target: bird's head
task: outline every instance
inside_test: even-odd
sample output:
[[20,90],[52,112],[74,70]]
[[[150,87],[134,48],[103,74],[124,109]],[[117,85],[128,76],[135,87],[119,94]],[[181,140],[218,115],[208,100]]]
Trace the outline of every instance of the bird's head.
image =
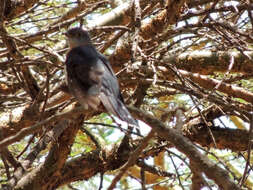
[[84,45],[91,44],[91,40],[88,32],[85,30],[79,27],[75,27],[77,28],[72,28],[68,30],[65,34],[67,36],[70,48],[72,48]]

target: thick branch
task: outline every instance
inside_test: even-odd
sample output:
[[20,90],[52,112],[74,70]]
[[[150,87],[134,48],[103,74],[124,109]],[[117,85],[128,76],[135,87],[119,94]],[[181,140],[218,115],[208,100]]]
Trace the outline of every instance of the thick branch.
[[19,132],[12,136],[1,141],[0,142],[0,148],[6,147],[7,146],[13,143],[18,141],[24,137],[35,132],[39,131],[42,127],[44,125],[46,125],[52,122],[59,120],[63,118],[70,118],[74,115],[73,114],[81,113],[83,110],[82,106],[81,108],[80,106],[79,108],[71,110],[67,112],[62,113],[54,115],[32,126],[26,128],[22,128]]
[[[204,147],[211,147],[221,149],[229,149],[233,151],[243,151],[247,150],[249,132],[246,130],[237,129],[225,128],[221,128],[213,126],[206,126],[203,122],[200,122],[200,123],[192,125],[187,127],[184,132],[184,136],[189,138],[192,142],[195,142],[199,144]],[[213,135],[216,142],[217,147],[214,146],[213,141],[208,131],[208,127],[209,127],[212,132]]]
[[240,189],[229,177],[228,173],[223,169],[212,162],[204,155],[199,152],[196,148],[188,139],[184,137],[176,130],[169,128],[166,126],[161,122],[150,115],[149,115],[145,113],[144,112],[132,107],[129,107],[130,111],[135,113],[135,115],[142,119],[148,124],[157,132],[160,137],[164,138],[174,144],[177,149],[191,159],[192,163],[196,165],[195,169],[196,168],[198,168],[200,172],[204,172],[207,177],[213,180],[218,184],[220,188],[227,190],[233,189],[234,190],[238,190]]
[[27,175],[22,178],[15,187],[15,190],[28,190],[33,189],[54,190],[56,185],[55,182],[60,175],[60,170],[63,166],[70,152],[70,149],[74,141],[77,132],[80,126],[83,122],[83,115],[79,115],[79,117],[76,117],[75,122],[73,119],[70,123],[70,120],[61,120],[62,125],[67,125],[67,128],[60,137],[57,142],[53,143],[52,147],[44,163],[39,166],[32,171]]
[[217,90],[228,95],[228,96],[236,98],[240,98],[252,104],[253,104],[253,93],[249,91],[247,91],[240,87],[226,83],[220,81],[215,79],[212,79],[206,76],[198,74],[199,73],[191,73],[186,71],[180,70],[180,73],[184,76],[189,78],[194,82],[201,86],[202,88],[210,90],[215,89],[216,85],[217,86]]
[[[179,1],[173,1],[168,5],[168,9],[158,14],[155,18],[151,19],[151,21],[147,23],[140,28],[140,36],[145,39],[149,39],[153,37],[157,34],[164,30],[165,27],[169,24],[173,24],[177,22],[177,18],[179,18],[180,14],[180,9],[183,4],[187,2],[186,0],[181,0]],[[131,58],[131,53],[132,53],[130,44],[124,43],[115,50],[113,55],[111,55],[109,59],[111,63],[115,66],[120,66],[124,63],[128,62]]]
[[[231,71],[231,72],[235,72],[246,73],[251,74],[253,71],[253,61],[249,59],[239,52],[226,52],[218,51],[220,52],[204,51],[195,51],[191,52],[187,52],[179,55],[172,55],[166,56],[163,60],[164,63],[169,63],[175,65],[178,69],[182,69],[190,72],[202,74],[212,74],[215,72],[226,72],[229,66],[231,57],[232,55],[234,58],[234,65]],[[253,58],[253,52],[244,52],[248,55]]]
[[59,186],[73,182],[79,180],[87,180],[92,177],[96,175],[98,173],[103,173],[120,168],[126,162],[129,157],[129,154],[131,150],[129,144],[128,137],[125,137],[119,146],[116,145],[109,150],[104,147],[104,149],[100,150],[98,149],[82,155],[67,162],[64,167],[61,171],[61,175],[58,178],[56,184]]
[[31,8],[32,7],[37,3],[40,1],[38,0],[20,0],[22,1],[14,0],[6,0],[6,4],[4,12],[4,17],[8,19],[6,20],[10,20]]

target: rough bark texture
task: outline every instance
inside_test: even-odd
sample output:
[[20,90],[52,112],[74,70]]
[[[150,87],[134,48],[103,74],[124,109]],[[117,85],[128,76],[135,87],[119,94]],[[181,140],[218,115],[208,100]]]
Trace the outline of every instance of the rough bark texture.
[[[251,149],[250,133],[245,127],[252,117],[253,92],[251,88],[253,67],[252,56],[252,39],[251,34],[253,22],[252,5],[246,2],[239,2],[236,6],[225,0],[220,1],[206,0],[201,1],[185,0],[136,0],[131,3],[121,1],[113,2],[89,0],[85,1],[65,1],[13,0],[2,0],[0,5],[0,139],[1,189],[30,190],[51,190],[80,180],[90,180],[98,174],[113,172],[114,178],[111,188],[116,185],[123,174],[137,178],[143,190],[153,184],[160,188],[174,188],[185,185],[183,179],[188,181],[191,175],[192,184],[187,186],[197,190],[210,184],[203,175],[210,179],[222,190],[239,189],[238,184],[243,176],[237,171],[231,171],[230,160],[217,156],[217,161],[210,161],[206,155],[201,153],[193,143],[197,143],[208,154],[212,153],[210,148],[231,150],[235,160],[245,158],[245,164],[251,160],[239,151],[246,151],[249,156]],[[141,136],[136,139],[129,135],[118,141],[110,138],[110,146],[103,141],[111,133],[99,127],[116,127],[108,124],[108,116],[98,115],[105,111],[102,105],[98,110],[82,110],[69,93],[63,77],[64,57],[67,51],[63,33],[69,27],[79,23],[87,26],[96,47],[106,54],[118,78],[126,103],[142,109],[130,108],[133,114],[151,127],[153,131],[147,137]],[[172,158],[171,165],[175,157],[183,163],[167,172],[161,159]],[[80,138],[87,150],[75,156],[71,154],[71,149]],[[237,118],[240,122],[232,120],[216,126],[214,120],[221,119],[222,116]],[[251,182],[249,177],[245,182],[241,182],[242,188],[251,188]],[[144,160],[152,157],[156,161],[154,166],[147,165]],[[172,183],[162,182],[165,177],[173,179]],[[175,147],[181,155],[169,150]],[[218,19],[213,20],[211,14],[215,14]],[[225,163],[222,169],[218,164]],[[88,126],[84,128],[84,120]],[[186,166],[182,171],[181,165]],[[136,173],[130,166],[134,166]],[[245,173],[249,172],[245,166]]]
[[219,187],[227,190],[232,189],[238,190],[240,189],[229,177],[228,173],[223,169],[214,163],[209,160],[205,155],[200,153],[197,149],[188,139],[183,137],[181,133],[177,130],[166,127],[163,123],[156,119],[151,116],[139,111],[135,108],[131,108],[131,111],[134,111],[136,115],[140,118],[145,119],[146,122],[157,132],[159,136],[173,143],[177,149],[187,155],[188,158],[192,161],[195,166],[200,172],[204,172],[207,177],[215,181],[219,186]]

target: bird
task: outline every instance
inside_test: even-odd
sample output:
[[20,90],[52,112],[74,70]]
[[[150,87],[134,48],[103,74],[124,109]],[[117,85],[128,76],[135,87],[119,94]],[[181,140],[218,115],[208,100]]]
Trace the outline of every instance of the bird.
[[122,95],[120,91],[119,84],[116,76],[108,60],[104,55],[97,51],[95,47],[92,43],[90,36],[87,30],[80,27],[76,27],[68,30],[65,34],[67,38],[69,45],[70,49],[66,56],[65,68],[66,78],[66,82],[68,86],[70,92],[85,109],[92,109],[97,110],[99,105],[102,104],[109,113],[114,115],[131,125],[132,127],[139,128],[137,120],[133,118],[128,110],[125,105]]

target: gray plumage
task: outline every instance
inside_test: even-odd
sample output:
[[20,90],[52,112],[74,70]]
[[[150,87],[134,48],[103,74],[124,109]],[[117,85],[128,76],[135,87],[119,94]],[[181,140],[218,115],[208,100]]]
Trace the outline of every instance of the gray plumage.
[[68,31],[66,35],[68,37],[70,48],[71,48],[67,55],[66,64],[66,77],[68,86],[71,93],[82,105],[86,109],[92,108],[96,110],[99,105],[101,101],[108,112],[118,117],[122,120],[128,123],[133,125],[138,126],[136,121],[131,115],[125,106],[122,96],[120,92],[118,82],[109,62],[102,54],[98,52],[92,44],[89,36],[88,32],[80,28],[73,28]]

